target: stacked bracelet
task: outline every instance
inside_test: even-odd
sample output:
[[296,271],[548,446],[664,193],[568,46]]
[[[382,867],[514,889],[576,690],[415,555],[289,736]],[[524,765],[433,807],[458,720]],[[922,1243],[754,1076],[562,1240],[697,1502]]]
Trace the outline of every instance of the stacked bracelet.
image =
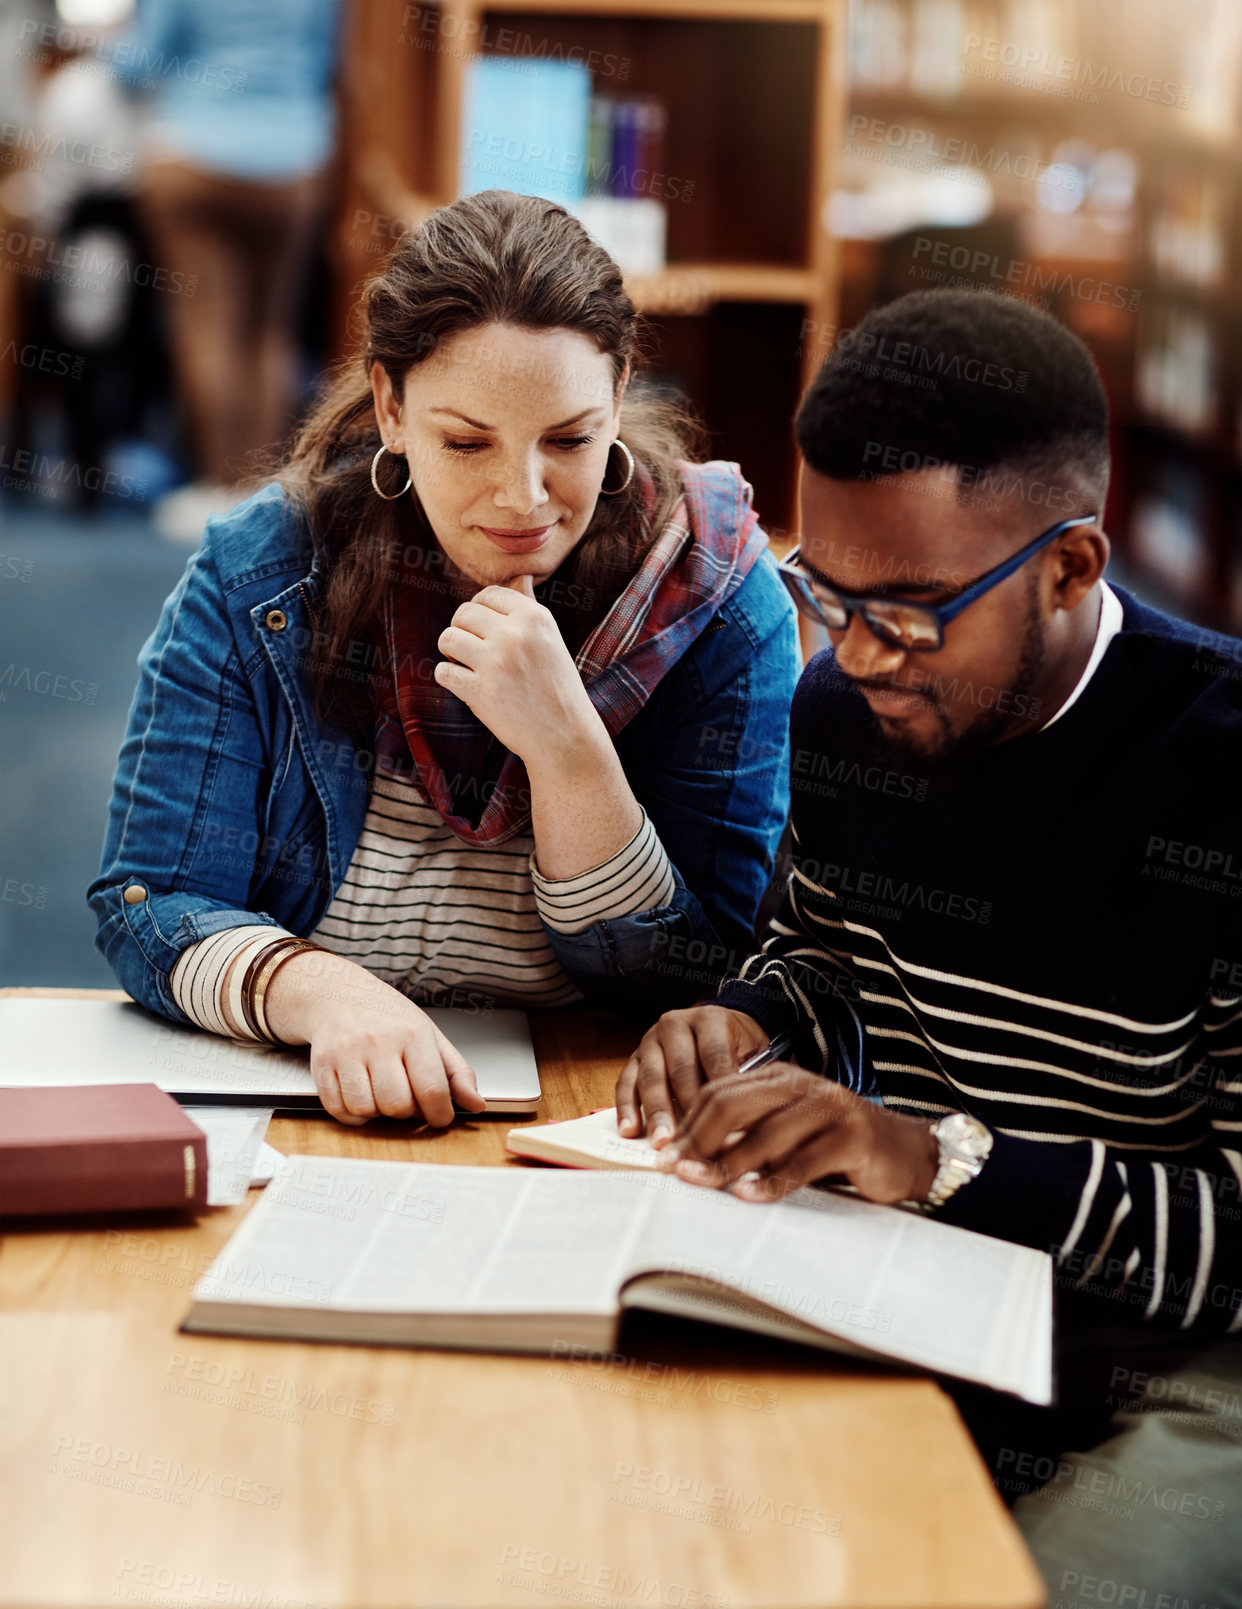
[[248,967],[240,990],[240,1003],[248,1026],[255,1036],[272,1044],[281,1043],[268,1024],[265,999],[273,979],[282,966],[295,955],[308,950],[320,950],[324,948],[313,941],[286,935],[261,950]]

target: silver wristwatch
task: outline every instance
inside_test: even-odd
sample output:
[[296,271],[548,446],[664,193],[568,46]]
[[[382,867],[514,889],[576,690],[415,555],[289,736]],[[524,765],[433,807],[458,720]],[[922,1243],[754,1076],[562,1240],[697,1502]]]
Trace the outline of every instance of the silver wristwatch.
[[939,1167],[923,1205],[927,1211],[941,1207],[965,1183],[975,1178],[983,1168],[993,1146],[993,1135],[981,1121],[960,1112],[947,1114],[931,1127],[939,1146]]

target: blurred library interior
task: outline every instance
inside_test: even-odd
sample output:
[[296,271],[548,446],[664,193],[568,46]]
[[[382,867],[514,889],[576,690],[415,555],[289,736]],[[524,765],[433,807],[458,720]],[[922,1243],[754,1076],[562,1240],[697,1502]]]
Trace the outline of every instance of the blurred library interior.
[[[1106,379],[1114,417],[1115,473],[1108,528],[1130,576],[1197,621],[1242,630],[1242,305],[1239,301],[1242,9],[1234,0],[611,0],[514,2],[348,0],[335,23],[329,6],[274,6],[271,19],[339,28],[331,47],[336,124],[313,241],[296,284],[300,397],[306,401],[324,364],[349,349],[349,316],[364,277],[404,228],[459,192],[494,187],[542,192],[570,205],[627,270],[647,320],[652,372],[694,401],[716,450],[744,463],[774,534],[795,526],[790,420],[801,387],[836,338],[871,306],[912,289],[973,284],[1046,306],[1088,341]],[[7,508],[152,502],[195,473],[167,335],[177,287],[117,271],[117,257],[152,247],[131,196],[138,177],[153,80],[194,74],[169,37],[143,43],[124,0],[1,5],[6,101],[0,216],[8,241],[0,284],[0,336],[6,353],[42,350],[42,363],[6,362],[0,372]],[[245,111],[247,31],[200,90],[198,115],[232,120]],[[101,274],[44,275],[73,242],[106,261]],[[67,453],[95,473],[56,474]],[[93,133],[94,158],[74,154]]]
[[[871,307],[914,289],[970,284],[1039,304],[1074,328],[1094,352],[1111,398],[1114,474],[1106,520],[1119,576],[1149,600],[1206,626],[1242,633],[1242,4],[1232,0],[430,0],[426,0],[0,0],[0,609],[25,632],[32,664],[49,640],[97,631],[100,701],[115,698],[116,732],[96,726],[102,779],[72,856],[89,878],[138,649],[210,511],[246,481],[239,448],[271,448],[314,395],[325,367],[351,350],[359,288],[404,230],[461,192],[497,187],[548,195],[571,207],[621,264],[642,313],[651,378],[690,397],[714,454],[740,461],[775,544],[794,540],[796,467],[790,424],[801,390],[832,345]],[[195,156],[220,240],[187,230],[185,197],[144,180],[151,150],[177,141]],[[267,405],[206,329],[227,314],[239,354],[269,353]],[[239,303],[243,278],[252,307],[221,307],[211,266]],[[95,611],[85,624],[65,608],[63,582]],[[11,820],[29,794],[8,783],[1,799]],[[282,197],[278,215],[254,202],[266,185]],[[23,761],[44,741],[32,711]],[[15,692],[0,719],[21,722]]]

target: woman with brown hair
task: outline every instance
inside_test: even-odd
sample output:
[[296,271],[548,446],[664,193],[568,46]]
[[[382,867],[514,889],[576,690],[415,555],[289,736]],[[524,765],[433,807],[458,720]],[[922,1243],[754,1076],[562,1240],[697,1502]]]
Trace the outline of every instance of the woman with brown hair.
[[746,949],[788,805],[787,710],[799,667],[792,613],[736,464],[690,462],[684,417],[632,383],[637,317],[614,262],[555,203],[494,191],[458,200],[404,236],[364,293],[365,341],[304,425],[277,479],[209,526],[140,657],[141,677],[119,761],[100,873],[87,892],[99,921],[97,943],[127,990],[151,1011],[236,1037],[310,1046],[311,1070],[324,1105],[343,1122],[419,1114],[437,1125],[481,1104],[470,1068],[417,1004],[556,1006],[586,996],[650,1010],[699,998]]

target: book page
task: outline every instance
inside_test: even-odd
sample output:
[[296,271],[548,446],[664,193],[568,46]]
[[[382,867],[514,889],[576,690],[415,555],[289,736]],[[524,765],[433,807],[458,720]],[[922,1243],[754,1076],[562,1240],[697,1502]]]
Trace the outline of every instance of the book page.
[[644,1182],[628,1174],[530,1172],[520,1175],[525,1187],[489,1259],[479,1268],[472,1292],[472,1307],[524,1311],[617,1312],[619,1291],[633,1263],[634,1251],[651,1211],[651,1197],[635,1186]]
[[[942,1224],[921,1216],[827,1191],[802,1189],[778,1204],[748,1204],[724,1193],[683,1186],[704,1199],[697,1207],[682,1198],[663,1197],[635,1246],[635,1265],[699,1277],[723,1285],[852,1343],[937,1371],[979,1379],[1041,1402],[1050,1396],[1051,1286],[1046,1255]],[[745,1324],[745,1308],[725,1291],[711,1296],[721,1322]]]
[[321,1306],[360,1312],[528,1312],[616,1313],[618,1292],[645,1214],[629,1189],[630,1175],[529,1173],[492,1168],[296,1156],[289,1159],[195,1290],[195,1300]]

